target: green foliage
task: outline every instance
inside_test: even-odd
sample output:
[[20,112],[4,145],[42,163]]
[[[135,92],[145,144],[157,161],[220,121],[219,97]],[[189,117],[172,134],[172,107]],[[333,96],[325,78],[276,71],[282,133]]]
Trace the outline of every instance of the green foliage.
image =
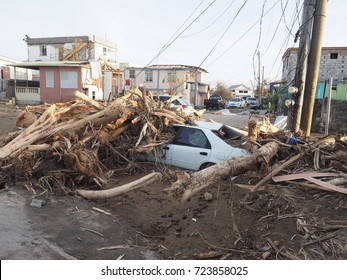
[[279,100],[279,95],[277,92],[273,94],[271,98],[271,105],[269,109],[269,112],[276,112],[277,110],[277,108]]

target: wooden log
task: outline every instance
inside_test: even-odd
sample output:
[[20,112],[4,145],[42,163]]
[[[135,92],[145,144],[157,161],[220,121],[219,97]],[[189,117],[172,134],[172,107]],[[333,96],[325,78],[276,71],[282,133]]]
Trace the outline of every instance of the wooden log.
[[251,191],[252,193],[257,191],[261,186],[265,185],[268,181],[272,179],[272,177],[276,175],[281,171],[292,164],[297,161],[304,155],[310,151],[314,148],[319,147],[319,148],[335,144],[335,139],[330,137],[327,137],[311,146],[306,147],[301,150],[300,153],[291,158],[285,162],[281,165],[277,167],[273,170],[265,177],[255,185],[253,189]]
[[303,156],[303,154],[297,154],[297,155],[293,157],[281,165],[277,167],[273,170],[266,176],[254,186],[254,188],[250,191],[252,192],[256,192],[259,188],[267,183],[272,177],[276,175],[285,168],[295,162]]
[[277,154],[278,148],[278,144],[274,142],[269,142],[252,154],[247,156],[235,158],[226,161],[212,166],[192,174],[189,178],[179,179],[171,185],[171,187],[167,189],[169,192],[169,196],[178,201],[185,201],[197,193],[225,178],[239,174],[251,169],[260,163],[269,162],[272,157]]
[[90,98],[86,95],[78,91],[75,91],[74,95],[78,98],[83,100],[97,108],[97,109],[102,110],[106,107],[104,106],[100,103],[99,103],[94,100]]
[[324,222],[327,224],[332,225],[340,225],[347,226],[347,220],[329,220]]
[[161,180],[162,176],[161,173],[157,172],[153,172],[135,181],[121,186],[106,190],[95,191],[83,190],[77,190],[77,193],[85,198],[90,199],[105,199],[110,198],[116,196],[122,195],[126,193],[137,189]]
[[30,145],[28,146],[28,150],[31,151],[43,151],[47,150],[46,151],[50,149],[51,147],[51,145],[50,144],[42,143],[44,144]]
[[58,133],[62,134],[80,130],[90,123],[97,127],[108,124],[108,123],[125,115],[130,114],[128,109],[123,106],[110,106],[99,112],[95,113],[77,121],[73,119],[68,121],[57,124],[55,124],[57,120],[55,112],[56,107],[54,104],[46,110],[43,115],[14,139],[6,145],[0,149],[0,160],[10,156],[12,157],[17,155],[22,151],[35,142]]

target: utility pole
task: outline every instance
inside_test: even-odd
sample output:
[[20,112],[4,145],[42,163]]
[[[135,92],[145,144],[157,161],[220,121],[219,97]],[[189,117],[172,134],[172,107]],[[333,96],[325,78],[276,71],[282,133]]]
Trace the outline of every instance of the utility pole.
[[304,97],[305,81],[307,69],[307,60],[309,52],[311,36],[312,32],[314,9],[317,0],[304,0],[304,6],[302,16],[302,24],[299,31],[299,35],[300,39],[298,51],[296,68],[296,72],[294,80],[294,86],[299,90],[295,95],[294,93],[293,99],[295,103],[293,107],[293,114],[291,126],[291,131],[295,133],[299,132],[302,112],[303,101]]
[[259,103],[259,105],[262,105],[262,98],[264,94],[264,66],[262,66],[262,70],[261,85],[261,99]]
[[258,51],[258,78],[258,92],[259,106],[261,103],[261,99],[262,91],[261,93],[262,88],[261,77],[261,68],[260,55],[260,51]]
[[301,122],[303,130],[306,136],[309,137],[311,132],[312,119],[315,99],[316,87],[318,79],[319,70],[320,62],[323,33],[325,23],[326,15],[327,0],[317,0],[314,15],[314,21],[313,26],[311,43],[308,61],[307,73],[305,86],[303,106],[303,112],[301,118]]
[[329,83],[329,88],[327,104],[326,120],[325,125],[325,135],[328,135],[330,119],[331,102],[332,87],[333,83],[333,78],[330,78]]

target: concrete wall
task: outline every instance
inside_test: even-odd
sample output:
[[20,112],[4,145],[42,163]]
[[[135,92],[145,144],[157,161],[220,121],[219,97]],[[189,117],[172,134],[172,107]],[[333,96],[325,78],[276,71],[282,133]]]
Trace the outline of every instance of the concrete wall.
[[[318,81],[324,81],[332,77],[335,79],[342,80],[347,78],[347,48],[343,47],[323,47],[321,53],[319,74]],[[298,48],[289,48],[285,53],[282,58],[283,65],[282,74],[282,80],[292,81],[294,78],[297,60],[297,56]]]
[[[347,133],[347,116],[346,112],[347,106],[347,101],[337,100],[331,100],[330,118],[329,125],[329,134],[343,133]],[[312,123],[312,132],[319,133],[324,133],[325,129],[326,120],[327,104],[327,99],[323,99],[319,100],[316,100],[315,103],[314,113]]]
[[[346,112],[347,106],[347,100],[331,100],[330,118],[329,125],[329,134],[343,133],[347,133],[347,116]],[[317,133],[324,134],[325,130],[326,117],[327,107],[327,98],[323,99],[316,99],[315,102],[313,115],[312,120],[312,132]],[[288,108],[284,104],[285,100],[289,98],[282,96],[280,96],[278,105],[276,113],[278,115],[288,115]]]
[[22,87],[17,87],[16,90],[16,103],[21,104],[29,104],[33,105],[40,104],[41,100],[40,92],[39,88],[29,88],[25,87],[21,88]]

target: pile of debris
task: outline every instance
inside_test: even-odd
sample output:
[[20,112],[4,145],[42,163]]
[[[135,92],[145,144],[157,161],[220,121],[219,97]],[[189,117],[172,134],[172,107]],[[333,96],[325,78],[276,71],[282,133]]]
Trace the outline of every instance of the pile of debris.
[[[100,103],[90,99],[80,92],[75,93],[76,99],[65,103],[28,107],[18,116],[17,125],[26,128],[9,136],[14,139],[5,139],[8,143],[0,149],[0,157],[1,167],[0,182],[30,181],[35,178],[40,188],[49,189],[57,187],[67,193],[74,191],[81,186],[96,185],[103,189],[108,189],[112,186],[109,183],[113,175],[128,174],[142,167],[136,163],[134,154],[150,152],[173,139],[172,124],[192,124],[201,117],[203,111],[195,111],[189,116],[169,105],[181,95],[172,96],[167,102],[155,101],[151,93],[147,94],[136,89],[109,103]],[[251,189],[251,193],[257,191],[275,176],[301,158],[312,161],[315,170],[332,170],[346,173],[347,167],[346,137],[312,137],[306,141],[298,139],[271,124],[265,116],[258,121],[253,120],[249,122],[248,140],[247,147],[251,154],[244,157],[234,158],[194,173],[186,172],[182,175],[177,176],[177,180],[168,190],[170,196],[179,201],[185,201],[198,192],[226,178],[247,172],[249,170],[256,170],[263,178]],[[347,194],[346,189],[321,181],[311,176],[309,182],[321,189]],[[161,178],[160,172],[152,172],[150,175],[131,185],[128,189],[145,185]],[[90,198],[108,197],[109,194],[90,194],[80,191],[81,195]],[[346,180],[343,174],[338,184],[344,184]],[[287,174],[296,173],[287,169]]]
[[[347,207],[345,198],[347,193],[347,137],[342,135],[328,136],[313,136],[308,139],[296,136],[271,124],[266,116],[249,122],[246,148],[251,152],[246,156],[231,159],[196,172],[183,170],[170,172],[168,194],[174,200],[187,203],[192,208],[199,208],[201,203],[210,208],[211,194],[202,192],[212,186],[226,186],[229,178],[232,193],[241,193],[234,202],[229,197],[222,215],[229,211],[233,222],[233,239],[234,247],[227,249],[229,245],[213,246],[197,231],[191,233],[185,209],[176,217],[180,232],[185,225],[187,230],[182,236],[189,237],[189,242],[198,234],[207,247],[239,253],[250,258],[271,258],[273,249],[278,257],[297,260],[299,254],[308,259],[324,258],[325,250],[314,247],[321,243],[339,258],[346,255],[346,218],[341,214]],[[188,116],[169,105],[178,95],[173,96],[166,102],[155,101],[152,96],[135,89],[109,103],[101,103],[87,98],[84,94],[76,92],[76,99],[68,102],[28,107],[18,115],[17,126],[23,128],[5,136],[0,145],[0,188],[20,181],[35,197],[47,192],[66,194],[78,194],[88,199],[101,199],[110,198],[163,180],[163,172],[145,170],[147,175],[128,184],[116,187],[116,178],[124,177],[145,168],[137,155],[149,153],[172,140],[175,134],[172,125],[177,124],[193,125],[195,120],[201,120],[202,111],[197,111]],[[303,237],[300,251],[279,246],[276,237],[271,236],[271,225],[284,219],[295,219],[296,235]],[[156,200],[159,209],[157,219],[161,220],[164,234],[169,231],[168,223],[173,223],[171,203],[163,215],[163,197]],[[322,205],[337,206],[324,219],[318,210]],[[230,234],[229,219],[228,225],[220,229],[223,243]],[[206,221],[207,228],[204,234],[212,239],[214,223]],[[249,210],[252,220],[244,225],[240,222],[245,220],[243,209]],[[249,234],[258,233],[258,241],[251,245]],[[132,208],[139,207],[141,214],[145,209],[135,200]],[[314,200],[310,208],[304,209],[303,202],[306,206],[310,199]],[[178,233],[173,240],[173,247],[177,246]],[[240,224],[236,224],[234,218],[238,215]],[[135,217],[137,212],[126,211]],[[268,244],[262,246],[264,236]],[[128,196],[135,195],[139,192],[132,192]],[[154,193],[167,197],[165,193]],[[42,194],[35,193],[42,188]],[[294,242],[299,243],[301,239],[297,238]],[[274,219],[267,223],[268,218]],[[158,245],[163,243],[161,238]]]
[[200,119],[201,112],[197,111],[188,116],[182,112],[170,106],[171,102],[180,96],[176,95],[166,102],[156,102],[151,95],[145,95],[136,88],[132,91],[110,103],[100,103],[90,99],[80,92],[75,93],[76,99],[68,102],[28,107],[18,116],[16,126],[25,128],[9,135],[3,141],[7,143],[0,150],[0,157],[1,167],[0,182],[30,181],[34,178],[43,189],[58,187],[66,193],[82,185],[95,184],[103,188],[107,187],[108,181],[114,173],[131,173],[139,167],[131,156],[132,153],[149,153],[155,148],[171,140],[172,136],[171,129],[172,124],[190,124],[193,120]]

